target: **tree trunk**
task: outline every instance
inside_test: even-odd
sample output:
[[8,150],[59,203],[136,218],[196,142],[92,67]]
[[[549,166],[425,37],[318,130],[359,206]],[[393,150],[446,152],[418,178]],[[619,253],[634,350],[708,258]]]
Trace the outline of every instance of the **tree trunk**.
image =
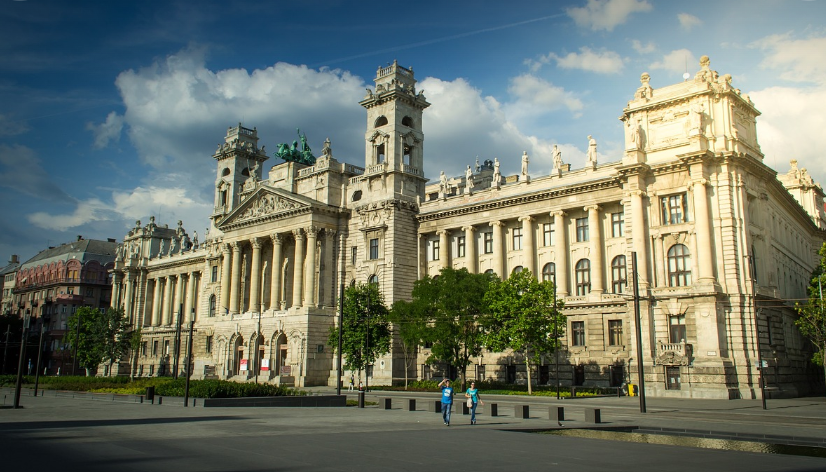
[[821,354],[821,360],[824,371],[824,379],[826,379],[826,341],[822,347]]
[[531,365],[528,354],[527,350],[526,349],[525,356],[526,365],[527,377],[528,391],[528,395],[532,395],[531,369]]

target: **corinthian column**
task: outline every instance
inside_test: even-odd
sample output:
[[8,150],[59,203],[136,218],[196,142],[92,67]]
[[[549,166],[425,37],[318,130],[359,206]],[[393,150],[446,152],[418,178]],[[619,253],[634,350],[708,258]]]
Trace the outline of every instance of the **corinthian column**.
[[631,211],[631,225],[626,224],[626,228],[632,228],[632,238],[634,251],[637,253],[637,272],[640,280],[640,284],[643,289],[647,288],[649,283],[648,255],[649,253],[647,243],[646,226],[645,222],[643,200],[645,193],[641,190],[630,191]]
[[523,252],[525,263],[524,267],[530,271],[534,276],[541,280],[541,276],[537,273],[535,265],[535,257],[536,251],[535,246],[533,224],[532,225],[533,219],[531,216],[526,216],[518,219],[523,223],[522,230],[524,241]]
[[171,324],[171,320],[172,316],[171,314],[172,298],[172,286],[173,280],[171,276],[167,276],[165,279],[164,291],[163,304],[163,315],[162,324],[167,325]]
[[194,315],[193,310],[197,312],[197,300],[196,281],[198,272],[193,271],[188,274],[187,281],[187,290],[186,301],[182,318],[187,322],[197,319]]
[[557,296],[564,297],[570,293],[568,289],[568,277],[569,273],[568,264],[568,256],[569,250],[567,240],[567,234],[566,213],[560,210],[550,213],[554,217],[555,249],[556,272],[555,273],[557,289]]
[[709,182],[705,179],[699,179],[692,182],[693,198],[694,203],[696,239],[698,241],[697,248],[697,255],[700,283],[714,284],[715,280],[713,272],[713,263],[711,249],[711,244],[703,243],[712,240],[711,236],[709,212],[706,186]]
[[112,288],[111,307],[116,308],[120,307],[120,290],[119,290],[123,277],[122,273],[118,272],[113,272],[112,284]]
[[154,280],[153,296],[152,313],[152,317],[151,326],[160,326],[161,322],[161,293],[160,291],[162,283],[162,278],[156,277]]
[[221,248],[223,257],[221,277],[221,304],[220,308],[221,314],[226,314],[229,310],[230,296],[231,288],[230,290],[231,272],[231,249],[229,244],[223,244]]
[[133,284],[134,274],[130,271],[126,271],[124,275],[125,293],[124,295],[123,306],[126,318],[130,320],[131,324],[132,317],[133,305],[132,301],[133,293]]
[[315,271],[317,256],[317,236],[318,228],[311,226],[306,229],[307,237],[307,244],[305,262],[306,291],[304,291],[303,306],[315,307]]
[[600,207],[596,204],[585,208],[589,214],[589,236],[591,244],[591,279],[592,283],[591,288],[591,293],[598,295],[604,293],[603,260],[603,242],[599,211]]
[[232,273],[230,295],[230,303],[229,310],[233,313],[240,313],[240,280],[243,274],[241,272],[241,249],[240,245],[237,241],[231,243],[232,247]]
[[278,234],[272,234],[271,237],[273,244],[273,250],[272,265],[271,269],[272,273],[271,279],[270,302],[269,308],[272,310],[279,310],[281,302],[282,281],[281,280],[282,256],[282,237]]
[[296,229],[293,232],[296,243],[295,248],[294,264],[293,287],[293,297],[292,304],[294,307],[298,307],[302,306],[304,267],[304,247],[305,237],[301,229]]
[[439,236],[440,245],[440,253],[439,255],[441,264],[441,268],[450,268],[450,257],[449,236],[449,232],[446,230],[442,230],[437,232]]
[[504,243],[503,233],[505,224],[500,221],[495,221],[489,223],[493,230],[494,272],[502,279],[506,279],[507,275],[505,265],[504,263],[506,259],[506,246]]
[[260,313],[260,290],[261,268],[261,253],[262,243],[260,238],[255,237],[250,240],[252,247],[252,254],[250,286],[250,311],[254,313]]

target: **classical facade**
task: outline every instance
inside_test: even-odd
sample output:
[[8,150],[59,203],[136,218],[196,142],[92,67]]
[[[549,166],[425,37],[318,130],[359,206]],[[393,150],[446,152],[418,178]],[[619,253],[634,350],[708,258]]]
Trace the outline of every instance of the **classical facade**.
[[[21,316],[30,315],[32,320],[30,332],[33,337],[43,329],[44,356],[41,364],[46,374],[54,375],[71,373],[74,366],[72,350],[63,341],[63,335],[73,326],[67,326],[67,320],[81,305],[106,310],[111,304],[111,278],[109,273],[114,267],[114,260],[118,245],[113,238],[106,241],[82,238],[78,236],[77,240],[44,250],[22,264],[17,271],[13,291],[15,312]],[[31,352],[36,352],[36,343]]]
[[[646,73],[621,117],[626,129],[624,156],[620,162],[598,163],[597,140],[589,135],[587,166],[575,170],[555,151],[551,174],[529,174],[530,156],[522,152],[520,175],[503,176],[497,159],[468,167],[463,175],[427,185],[423,170],[423,111],[430,105],[416,88],[413,70],[395,64],[378,70],[374,85],[360,102],[367,112],[363,168],[335,160],[329,139],[313,166],[289,161],[274,165],[265,180],[260,169],[267,159],[255,128],[231,127],[216,153],[215,201],[211,227],[201,243],[180,226],[175,230],[139,223],[126,237],[115,264],[113,298],[142,329],[144,340],[135,369],[142,375],[168,374],[179,366],[188,329],[193,326],[194,375],[300,385],[335,384],[336,361],[326,343],[328,329],[335,325],[338,287],[356,282],[377,282],[387,304],[409,297],[414,281],[449,266],[504,276],[524,268],[556,283],[568,317],[559,373],[562,384],[610,386],[636,380],[636,362],[644,361],[647,391],[656,395],[729,398],[759,396],[756,343],[759,339],[767,384],[772,395],[796,395],[808,392],[818,369],[810,369],[808,348],[794,326],[793,300],[802,297],[824,236],[823,190],[794,162],[788,174],[779,175],[764,164],[754,127],[759,113],[750,99],[732,86],[730,75],[719,76],[704,58],[694,79],[654,90]],[[524,361],[510,353],[487,353],[474,360],[473,376],[515,382],[524,381]],[[395,349],[373,366],[371,384],[403,380],[405,365]],[[632,254],[637,258],[643,352],[635,352]],[[405,373],[413,377],[431,377],[440,367],[425,365],[428,349],[422,348],[418,367]],[[539,369],[539,381],[555,383],[556,367],[548,358]]]
[[20,266],[18,255],[12,255],[7,265],[0,269],[0,291],[2,291],[2,299],[0,299],[0,313],[7,315],[17,313],[18,308],[14,302],[13,291],[15,287],[16,274]]

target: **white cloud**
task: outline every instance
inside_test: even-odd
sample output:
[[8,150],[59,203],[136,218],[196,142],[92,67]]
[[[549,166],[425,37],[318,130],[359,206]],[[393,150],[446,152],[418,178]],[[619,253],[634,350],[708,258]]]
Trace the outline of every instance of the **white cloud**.
[[630,15],[635,12],[649,12],[652,8],[651,4],[644,0],[588,0],[585,7],[568,8],[565,12],[581,27],[589,28],[595,31],[601,30],[612,31],[617,25],[625,23]]
[[90,122],[86,124],[86,129],[93,132],[95,137],[93,147],[96,149],[101,149],[107,147],[110,142],[118,142],[123,128],[124,118],[113,111],[109,113],[105,121],[98,126]]
[[574,116],[579,116],[584,106],[582,102],[570,92],[564,89],[535,76],[528,74],[524,74],[511,79],[508,92],[517,99],[514,103],[509,104],[508,108],[512,110],[532,110],[531,114],[545,113],[558,110],[563,108],[571,111]]
[[823,149],[826,149],[826,136],[823,132],[826,127],[826,114],[823,110],[823,103],[826,103],[826,87],[817,87],[801,89],[782,87],[773,87],[751,92],[748,94],[762,114],[757,120],[759,144],[765,156],[766,164],[781,173],[788,171],[790,159],[799,160],[799,166],[807,168],[818,183],[826,184],[826,169],[823,165]]
[[546,63],[552,60],[556,61],[558,67],[565,69],[581,70],[603,74],[616,74],[622,71],[623,67],[623,60],[616,52],[610,51],[594,51],[587,47],[581,47],[579,53],[571,52],[564,56],[560,56],[552,52],[539,60]]
[[685,49],[678,49],[680,50],[675,50],[663,56],[661,60],[650,64],[650,69],[655,70],[659,69],[674,73],[684,73],[687,69],[688,65],[697,65],[699,62],[689,50]]
[[649,42],[644,45],[638,40],[631,40],[632,48],[639,54],[648,54],[655,51],[656,47],[653,42]]
[[25,133],[30,129],[26,122],[11,119],[9,116],[0,114],[0,136],[13,136]]
[[826,84],[826,36],[812,37],[805,39],[792,39],[790,34],[768,36],[750,45],[768,52],[766,56],[761,63],[762,67],[772,69],[782,70],[780,77],[786,80],[797,82],[810,82],[820,84]]
[[70,214],[51,214],[44,212],[36,212],[31,214],[27,217],[30,223],[40,228],[48,230],[65,231],[71,228],[76,228],[89,223],[100,221],[107,221],[112,219],[111,210],[108,206],[98,199],[90,199],[90,200],[79,202],[74,212]]
[[33,150],[25,146],[0,144],[0,187],[5,187],[29,196],[53,202],[73,201],[49,176],[43,167],[40,159]]
[[702,21],[697,17],[693,15],[686,13],[679,13],[677,16],[682,29],[686,31],[690,31],[692,29],[696,26],[702,25]]

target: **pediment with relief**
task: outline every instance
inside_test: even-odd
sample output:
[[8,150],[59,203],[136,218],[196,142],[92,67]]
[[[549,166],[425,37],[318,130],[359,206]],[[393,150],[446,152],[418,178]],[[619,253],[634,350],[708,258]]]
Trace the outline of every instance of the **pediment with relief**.
[[283,213],[288,213],[308,207],[309,205],[273,192],[261,189],[246,200],[238,210],[228,216],[219,226],[226,226],[264,218]]

